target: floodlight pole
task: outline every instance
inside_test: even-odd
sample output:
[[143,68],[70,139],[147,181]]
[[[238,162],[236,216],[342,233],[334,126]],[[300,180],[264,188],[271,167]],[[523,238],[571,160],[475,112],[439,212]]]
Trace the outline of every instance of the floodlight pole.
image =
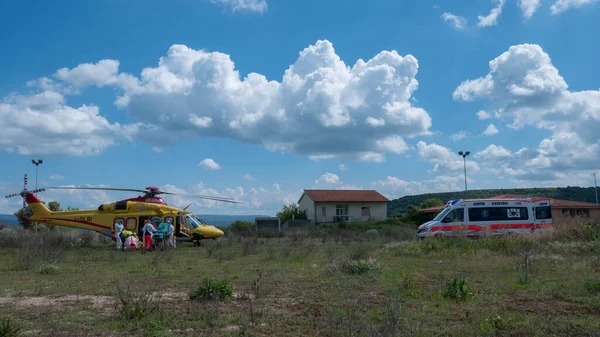
[[463,153],[463,151],[459,151],[458,154],[463,157],[464,167],[465,185],[465,197],[463,198],[467,199],[467,179],[466,162],[466,155],[467,157],[470,153],[470,151],[467,151]]
[[[38,180],[38,166],[44,162],[40,159],[38,160],[32,160],[32,162],[35,166],[36,164],[36,190],[35,194],[37,198]],[[37,225],[37,221],[36,224],[35,231],[37,232],[38,230]]]
[[598,204],[598,196],[597,192],[596,177],[596,173],[591,174],[594,176],[594,182],[595,192],[596,204]]
[[[43,163],[43,160],[39,159],[40,160],[32,160],[32,162],[35,166],[36,164],[36,191],[38,188],[38,166]],[[37,190],[35,194],[37,198]]]

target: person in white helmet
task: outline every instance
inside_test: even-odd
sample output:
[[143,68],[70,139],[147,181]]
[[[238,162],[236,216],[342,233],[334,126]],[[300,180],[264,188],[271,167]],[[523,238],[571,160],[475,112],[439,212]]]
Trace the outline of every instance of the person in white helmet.
[[174,235],[174,226],[173,226],[171,218],[167,218],[168,229],[167,232],[167,241],[170,247],[176,248],[176,239]]
[[123,243],[121,239],[121,234],[123,230],[124,227],[122,221],[119,220],[115,225],[115,230],[116,244],[116,248],[118,249],[122,249],[123,245]]

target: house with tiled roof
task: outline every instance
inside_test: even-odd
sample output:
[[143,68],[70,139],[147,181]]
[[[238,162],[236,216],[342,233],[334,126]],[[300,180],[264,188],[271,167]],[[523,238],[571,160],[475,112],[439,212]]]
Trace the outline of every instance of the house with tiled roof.
[[[563,200],[551,198],[543,198],[551,200],[550,201],[553,223],[555,225],[564,223],[575,222],[596,223],[600,222],[600,204],[590,203],[584,202]],[[435,217],[445,206],[436,206],[427,208],[421,210],[431,218]],[[514,198],[521,198],[530,197],[534,199],[542,197],[513,194],[503,194],[497,196],[491,197],[491,199]]]
[[305,189],[298,202],[299,209],[305,211],[308,219],[314,224],[320,223],[347,222],[382,221],[387,220],[387,205],[390,200],[375,190],[323,190]]

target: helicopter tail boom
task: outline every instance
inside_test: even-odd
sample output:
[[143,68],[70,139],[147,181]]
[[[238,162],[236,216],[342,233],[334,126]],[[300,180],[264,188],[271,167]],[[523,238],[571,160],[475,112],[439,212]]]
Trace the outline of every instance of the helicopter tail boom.
[[50,215],[51,211],[32,193],[26,193],[25,200],[33,212],[33,216],[28,219],[33,220],[44,218]]

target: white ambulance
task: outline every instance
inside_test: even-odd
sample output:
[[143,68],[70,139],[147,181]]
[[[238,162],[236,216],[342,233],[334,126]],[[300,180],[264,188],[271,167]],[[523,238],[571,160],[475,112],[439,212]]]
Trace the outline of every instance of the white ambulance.
[[444,209],[431,221],[425,223],[418,227],[416,235],[420,238],[431,237],[460,236],[479,237],[501,235],[539,233],[552,229],[552,223],[550,199],[518,198],[507,198],[505,199],[487,199],[455,200],[449,201]]

